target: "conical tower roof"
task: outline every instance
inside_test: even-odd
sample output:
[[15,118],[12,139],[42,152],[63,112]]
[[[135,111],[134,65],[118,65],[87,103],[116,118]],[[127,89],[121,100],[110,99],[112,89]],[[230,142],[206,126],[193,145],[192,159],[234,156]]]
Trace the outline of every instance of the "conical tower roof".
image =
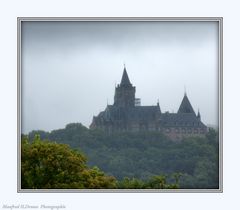
[[124,64],[124,69],[121,81],[120,85],[122,86],[126,86],[131,85],[128,75],[126,69],[126,68]]
[[186,94],[187,93],[185,93],[182,101],[180,106],[178,110],[178,113],[191,113],[195,114],[195,113],[189,100]]

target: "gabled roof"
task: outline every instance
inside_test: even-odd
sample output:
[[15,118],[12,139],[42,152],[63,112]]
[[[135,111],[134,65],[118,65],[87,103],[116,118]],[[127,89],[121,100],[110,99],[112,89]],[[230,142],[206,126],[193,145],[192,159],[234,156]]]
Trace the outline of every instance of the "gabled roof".
[[97,116],[106,120],[108,119],[115,120],[120,120],[139,121],[153,121],[153,122],[157,119],[160,114],[160,110],[158,106],[140,106],[125,108],[119,107],[112,105],[108,105],[106,109]]
[[150,121],[154,122],[158,117],[161,113],[159,107],[157,106],[137,106],[128,110],[128,116],[129,120],[144,121]]
[[177,113],[191,113],[195,114],[195,113],[186,94],[187,93],[185,93],[182,101]]
[[124,68],[124,69],[121,81],[120,85],[123,86],[121,85],[126,86],[131,85],[128,75],[126,69],[125,65]]

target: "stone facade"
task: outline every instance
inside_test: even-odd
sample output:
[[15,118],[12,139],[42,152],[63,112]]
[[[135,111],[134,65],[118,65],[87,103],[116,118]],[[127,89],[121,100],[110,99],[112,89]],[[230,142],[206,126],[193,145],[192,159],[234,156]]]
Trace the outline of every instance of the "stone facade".
[[[115,89],[114,104],[112,105],[107,105],[106,109],[98,114],[98,116],[94,116],[92,122],[90,126],[91,129],[98,128],[110,133],[113,132],[129,131],[133,132],[144,131],[158,131],[163,133],[169,137],[174,140],[180,140],[185,137],[194,136],[202,136],[206,134],[208,130],[206,126],[201,122],[201,118],[199,110],[197,116],[195,113],[188,98],[186,93],[185,93],[182,101],[177,113],[170,113],[168,112],[162,113],[158,102],[155,106],[146,106],[136,105],[136,100],[135,96],[136,88],[131,84],[125,67],[124,68],[123,74],[121,82]],[[140,104],[138,99],[137,104]]]

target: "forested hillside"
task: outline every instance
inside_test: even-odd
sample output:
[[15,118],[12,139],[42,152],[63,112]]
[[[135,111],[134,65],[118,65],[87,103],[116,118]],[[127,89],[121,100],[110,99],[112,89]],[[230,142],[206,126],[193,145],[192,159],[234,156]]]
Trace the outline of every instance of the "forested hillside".
[[182,174],[175,173],[170,177],[174,179],[174,182],[168,183],[166,175],[153,176],[147,180],[142,180],[134,178],[130,178],[126,177],[121,180],[117,180],[115,177],[107,175],[96,166],[92,167],[87,166],[86,163],[87,158],[80,152],[78,150],[72,149],[67,145],[54,142],[50,142],[47,140],[41,140],[39,135],[35,135],[30,143],[28,136],[22,136],[21,149],[21,188],[24,189],[179,189],[179,179]]
[[[171,175],[177,173],[183,174],[179,180],[180,188],[195,188],[214,189],[218,188],[219,173],[218,160],[218,136],[215,130],[211,129],[205,138],[189,138],[179,142],[174,142],[170,140],[165,136],[158,132],[121,133],[117,133],[109,135],[99,130],[90,130],[79,123],[73,123],[68,125],[63,129],[54,130],[50,132],[40,131],[33,131],[28,134],[30,141],[34,138],[35,134],[39,134],[42,139],[46,139],[60,143],[68,144],[72,148],[79,150],[86,155],[88,159],[87,163],[89,167],[97,166],[108,175],[116,177],[119,180],[123,180],[124,177],[146,180],[156,175]],[[169,178],[169,183],[174,182],[174,178]]]

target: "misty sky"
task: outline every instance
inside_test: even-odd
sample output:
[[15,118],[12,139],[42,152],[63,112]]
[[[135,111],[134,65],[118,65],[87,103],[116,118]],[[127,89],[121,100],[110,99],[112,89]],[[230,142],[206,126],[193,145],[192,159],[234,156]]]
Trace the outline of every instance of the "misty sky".
[[73,122],[81,122],[84,126],[89,126],[93,116],[104,110],[107,104],[113,104],[114,90],[115,84],[120,83],[123,70],[123,63],[125,63],[131,83],[136,87],[136,97],[141,98],[142,105],[156,105],[158,98],[162,112],[177,112],[179,106],[184,95],[184,86],[186,86],[187,95],[196,113],[200,109],[202,120],[205,124],[218,125],[218,22],[41,22],[35,21],[33,22],[23,22],[22,27],[22,127],[22,132],[26,133],[32,130],[50,130],[62,128],[67,124]]

